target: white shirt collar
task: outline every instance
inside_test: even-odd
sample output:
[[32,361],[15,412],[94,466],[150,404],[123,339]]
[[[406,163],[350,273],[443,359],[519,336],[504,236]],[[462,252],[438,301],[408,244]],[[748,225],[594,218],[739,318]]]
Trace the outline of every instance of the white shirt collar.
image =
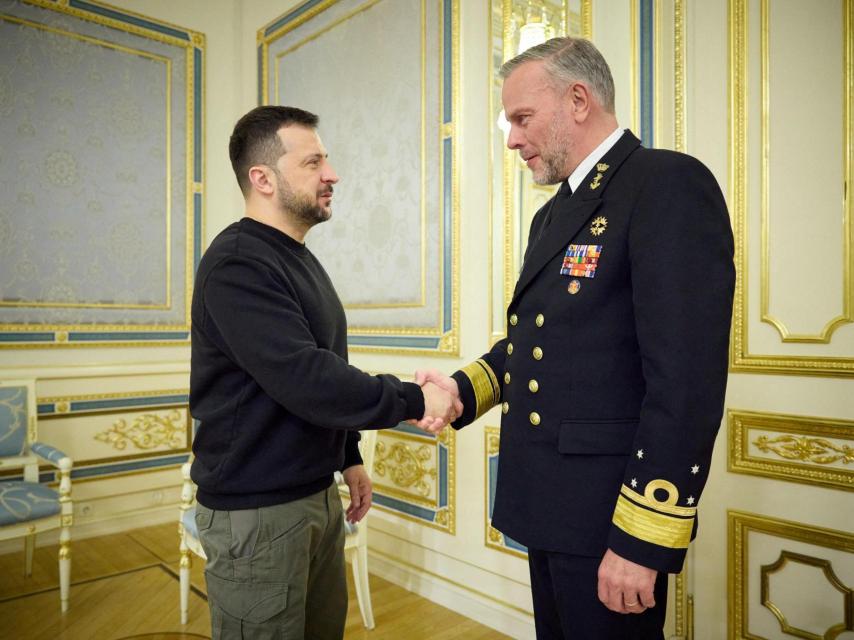
[[582,181],[598,161],[613,147],[623,134],[625,129],[618,127],[598,146],[581,162],[568,178],[568,182],[574,194],[577,191]]

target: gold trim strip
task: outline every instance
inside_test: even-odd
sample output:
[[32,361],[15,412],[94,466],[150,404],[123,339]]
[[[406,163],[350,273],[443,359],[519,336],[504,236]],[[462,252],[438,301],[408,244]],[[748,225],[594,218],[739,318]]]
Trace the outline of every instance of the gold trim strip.
[[[803,460],[777,460],[751,454],[750,431],[754,429],[773,431],[781,434],[802,436],[808,442],[823,449],[820,439],[832,438],[844,440],[854,443],[854,420],[846,420],[785,414],[732,410],[727,410],[727,421],[729,442],[728,461],[728,471],[844,490],[854,492],[854,469],[831,468],[820,462],[807,458]],[[840,445],[843,463],[854,450],[852,446]]]
[[500,398],[500,389],[497,378],[487,363],[483,359],[479,359],[474,362],[467,365],[460,370],[468,378],[472,385],[476,401],[475,420],[482,416],[486,412],[497,404]]
[[631,502],[621,495],[618,499],[613,518],[613,524],[631,536],[661,546],[676,549],[684,549],[688,547],[694,522],[694,518],[674,518],[663,514],[650,511]]
[[[728,127],[729,140],[728,167],[729,201],[735,239],[736,282],[734,303],[730,362],[732,371],[792,375],[815,375],[848,378],[854,376],[854,357],[833,356],[823,357],[807,356],[750,354],[748,340],[747,291],[748,273],[747,250],[748,237],[747,216],[748,148],[747,140],[748,114],[747,102],[748,88],[748,18],[746,0],[729,0],[728,7],[729,80],[728,85],[729,116]],[[843,0],[844,17],[843,22],[845,49],[846,99],[845,114],[847,140],[845,178],[847,183],[844,226],[844,240],[849,262],[846,266],[846,289],[850,289],[852,214],[850,186],[854,181],[854,145],[851,141],[850,128],[851,105],[854,100],[854,71],[852,37],[854,33],[854,0]]]
[[661,513],[686,517],[694,517],[697,511],[697,507],[686,507],[672,506],[665,503],[649,500],[646,496],[633,491],[630,487],[623,485],[620,492],[626,497],[639,504]]
[[801,523],[732,510],[728,510],[728,582],[729,638],[755,638],[750,632],[749,614],[751,593],[749,589],[749,576],[747,572],[750,557],[749,534],[754,532],[854,554],[854,536],[849,532],[834,530]]

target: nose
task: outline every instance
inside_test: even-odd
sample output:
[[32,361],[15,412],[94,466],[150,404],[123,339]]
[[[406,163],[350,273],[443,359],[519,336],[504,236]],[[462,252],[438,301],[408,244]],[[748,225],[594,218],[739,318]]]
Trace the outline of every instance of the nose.
[[509,135],[508,135],[506,144],[509,149],[514,150],[518,149],[522,147],[524,143],[523,137],[516,126],[511,124]]
[[321,178],[324,183],[332,184],[336,184],[340,179],[331,164],[326,163]]

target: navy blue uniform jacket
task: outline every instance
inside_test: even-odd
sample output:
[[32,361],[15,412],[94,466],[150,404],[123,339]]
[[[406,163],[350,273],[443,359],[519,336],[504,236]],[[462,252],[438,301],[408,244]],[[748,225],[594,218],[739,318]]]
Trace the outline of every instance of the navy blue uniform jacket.
[[676,152],[643,148],[636,137],[627,131],[599,162],[571,197],[559,193],[534,216],[522,270],[507,312],[508,334],[480,359],[455,373],[466,411],[453,426],[463,427],[497,404],[502,405],[499,467],[492,526],[529,548],[599,557],[609,548],[622,557],[659,571],[678,572],[696,528],[697,505],[708,474],[714,441],[723,413],[734,280],[732,232],[724,198],[711,172],[696,159]]

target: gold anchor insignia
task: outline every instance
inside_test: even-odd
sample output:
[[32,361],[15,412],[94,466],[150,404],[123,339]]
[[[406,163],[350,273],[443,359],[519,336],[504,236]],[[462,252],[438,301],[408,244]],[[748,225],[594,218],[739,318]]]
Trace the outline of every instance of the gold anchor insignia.
[[596,167],[598,172],[590,184],[590,189],[593,190],[597,189],[600,185],[603,177],[603,173],[609,168],[609,165],[605,163],[598,163]]
[[607,227],[608,223],[607,219],[603,215],[593,220],[590,229],[591,234],[595,236],[599,236],[603,234]]

